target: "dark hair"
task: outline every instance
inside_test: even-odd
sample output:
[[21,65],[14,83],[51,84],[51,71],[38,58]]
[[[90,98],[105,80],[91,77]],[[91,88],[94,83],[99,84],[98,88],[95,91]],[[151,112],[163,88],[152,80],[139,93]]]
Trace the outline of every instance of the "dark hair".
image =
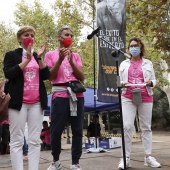
[[58,31],[57,35],[61,36],[62,31],[65,30],[69,30],[72,32],[74,32],[70,29],[72,28],[70,28],[67,26],[60,28]]
[[[140,57],[143,57],[146,53],[145,45],[144,44],[141,39],[140,39],[136,37],[133,38],[129,40],[128,51],[130,47],[130,44],[132,41],[136,41],[140,47],[141,50]],[[130,53],[130,55],[131,55],[131,54]]]
[[48,122],[47,121],[43,121],[43,124],[48,124]]
[[93,119],[98,118],[99,118],[99,115],[97,114],[95,115],[93,115]]

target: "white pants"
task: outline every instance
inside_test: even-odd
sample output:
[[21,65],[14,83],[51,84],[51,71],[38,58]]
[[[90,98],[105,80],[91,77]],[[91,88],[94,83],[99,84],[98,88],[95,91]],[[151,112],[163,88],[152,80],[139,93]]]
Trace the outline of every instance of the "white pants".
[[10,130],[10,155],[11,159],[12,167],[13,170],[23,170],[23,151],[22,149],[24,141],[24,137],[25,125],[27,121],[28,129],[28,164],[29,170],[38,170],[39,165],[40,153],[40,140],[39,140],[42,127],[43,113],[43,111],[40,105],[40,103],[35,103],[37,104],[22,104],[22,107],[20,111],[13,109],[9,109]]
[[135,117],[138,110],[139,121],[141,132],[142,141],[144,149],[145,154],[147,155],[151,154],[152,146],[152,133],[151,129],[152,111],[153,103],[141,103],[137,105],[132,102],[133,101],[127,98],[123,97],[122,98],[122,110],[123,118],[124,130],[125,148],[126,157],[130,157],[131,151],[132,139],[132,135],[134,124]]

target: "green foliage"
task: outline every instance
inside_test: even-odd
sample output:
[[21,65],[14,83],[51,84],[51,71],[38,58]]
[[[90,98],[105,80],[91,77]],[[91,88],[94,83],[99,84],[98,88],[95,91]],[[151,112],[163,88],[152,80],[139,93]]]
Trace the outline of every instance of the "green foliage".
[[35,0],[35,2],[31,5],[26,4],[24,0],[22,0],[20,4],[19,2],[17,5],[17,9],[14,14],[15,16],[15,24],[18,26],[29,25],[33,26],[36,30],[35,43],[35,51],[43,44],[46,42],[49,42],[49,48],[54,50],[57,45],[56,36],[56,27],[53,16],[49,14],[49,12],[43,8],[39,1]]
[[1,36],[0,41],[0,79],[1,81],[4,77],[3,70],[2,72],[3,66],[3,59],[6,52],[11,50],[12,49],[17,47],[15,34],[14,34],[13,30],[10,26],[6,26],[4,22],[0,23],[0,38]]
[[[86,42],[82,42],[80,48],[79,47],[79,52],[81,55],[82,60],[83,64],[83,66],[85,74],[85,79],[84,84],[89,87],[93,87],[94,85],[94,67],[96,67],[96,56],[97,55],[93,54],[94,50],[92,45],[92,41],[84,41]],[[97,76],[97,67],[95,70],[95,79]],[[95,55],[95,59],[94,61],[94,57]],[[95,62],[95,66],[94,64]]]
[[[58,16],[59,20],[58,19],[56,23],[58,29],[66,25],[67,25],[72,28],[74,35],[74,41],[72,47],[73,51],[79,53],[82,59],[84,72],[85,74],[85,80],[84,82],[85,86],[93,87],[94,83],[94,77],[93,68],[94,64],[93,57],[93,48],[92,41],[84,40],[82,43],[82,39],[81,30],[84,26],[88,26],[91,27],[90,23],[91,23],[92,18],[90,17],[92,13],[93,10],[92,1],[86,1],[82,2],[81,0],[81,6],[79,0],[77,0],[73,2],[64,1],[66,2],[58,1],[57,0],[53,7],[56,16]],[[86,20],[84,16],[88,16]],[[89,7],[90,4],[90,9]],[[76,43],[79,42],[81,43]]]
[[[85,86],[93,87],[94,78],[94,74],[93,70],[95,65],[96,70],[95,73],[95,79],[97,76],[97,58],[96,45],[94,48],[93,43],[95,44],[96,38],[94,41],[85,39],[82,39],[82,35],[87,36],[87,33],[81,30],[85,27],[88,31],[90,33],[95,24],[94,22],[96,11],[95,13],[95,9],[94,0],[83,0],[66,1],[56,0],[52,6],[51,11],[53,11],[53,15],[48,12],[41,4],[38,0],[35,0],[33,4],[27,4],[25,0],[21,0],[21,2],[17,4],[17,9],[14,14],[15,14],[15,23],[18,27],[24,25],[31,25],[36,28],[35,52],[39,47],[41,45],[48,40],[49,44],[49,48],[46,50],[53,50],[57,47],[57,43],[56,34],[57,30],[63,26],[67,25],[71,27],[73,31],[74,35],[74,42],[72,47],[73,51],[79,53],[82,59],[84,67],[84,72],[86,77],[85,82]],[[164,59],[170,69],[170,59],[169,55],[170,47],[170,18],[169,14],[170,8],[170,2],[167,0],[126,0],[126,22],[127,26],[126,31],[126,41],[135,36],[139,37],[143,40],[146,45],[148,52],[146,57],[153,61],[157,79],[158,81],[158,86],[169,85],[169,81],[162,76],[168,69],[159,65]],[[0,52],[1,74],[0,78],[3,77],[2,68],[2,63],[5,52],[6,52],[15,48],[18,46],[16,38],[16,34],[10,26],[6,26],[4,23],[0,23],[0,33],[1,37],[0,44]],[[46,82],[46,85],[49,92],[50,84]]]
[[[14,14],[15,15],[15,19],[14,23],[18,26],[29,25],[33,26],[36,30],[35,45],[35,51],[45,42],[47,41],[49,45],[47,51],[57,49],[57,30],[66,25],[70,26],[72,28],[74,35],[74,41],[72,46],[72,50],[80,54],[83,63],[85,76],[85,80],[84,82],[85,86],[94,87],[94,77],[97,83],[97,65],[96,38],[92,40],[86,40],[87,34],[82,28],[85,28],[90,33],[95,25],[95,9],[94,0],[76,0],[72,1],[56,0],[51,9],[53,15],[48,12],[41,4],[38,0],[36,0],[31,5],[27,4],[25,0],[21,0],[21,2],[17,4],[17,8]],[[162,75],[170,71],[170,0],[126,0],[126,42],[131,38],[136,36],[142,39],[146,45],[147,51],[146,58],[151,59],[153,62],[156,75],[158,81],[157,86],[154,91],[153,121],[158,122],[164,118],[166,121],[166,125],[170,126],[170,111],[167,96],[159,87],[170,85],[170,81],[162,76]],[[17,43],[15,28],[14,30],[10,24],[6,25],[2,22],[0,25],[0,80],[4,77],[2,69],[3,67],[3,60],[5,53],[18,47],[18,41]],[[111,122],[115,122],[110,126],[111,130],[118,123],[120,126],[119,117],[110,117]],[[49,94],[51,91],[51,85],[48,79],[45,83],[45,85]],[[167,63],[167,67],[164,66],[163,62]],[[96,68],[94,76],[94,66]],[[85,35],[85,39],[81,38]]]
[[126,34],[126,38],[127,40],[131,38],[136,36],[141,38],[144,42],[146,45],[148,51],[147,58],[151,59],[154,63],[155,70],[157,79],[158,79],[158,86],[170,85],[170,82],[163,78],[163,73],[169,70],[165,70],[165,68],[159,66],[163,59],[164,60],[165,60],[169,67],[170,65],[170,52],[169,54],[170,48],[170,36],[169,38],[170,32],[170,16],[168,13],[170,10],[169,5],[170,7],[170,1],[164,0],[157,0],[159,1],[152,0],[148,1],[144,0],[128,0],[126,4],[126,19],[127,17],[126,24],[126,30],[127,30]]
[[158,88],[154,88],[154,96],[153,111],[153,120],[156,124],[156,122],[160,122],[161,119],[165,119],[166,125],[170,126],[170,110],[169,105],[168,98],[165,92],[161,90],[161,89],[157,87]]

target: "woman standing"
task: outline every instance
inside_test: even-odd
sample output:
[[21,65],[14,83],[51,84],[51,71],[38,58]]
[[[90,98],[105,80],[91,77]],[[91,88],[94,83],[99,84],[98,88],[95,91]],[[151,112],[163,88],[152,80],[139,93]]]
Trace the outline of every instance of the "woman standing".
[[5,76],[9,81],[9,92],[11,99],[9,105],[10,134],[10,151],[12,166],[13,170],[23,170],[23,160],[22,149],[24,142],[24,137],[25,125],[27,121],[28,127],[28,146],[29,150],[28,152],[29,166],[29,170],[38,170],[40,154],[40,145],[39,138],[41,131],[41,125],[43,117],[43,111],[47,106],[47,95],[45,87],[43,81],[49,78],[50,73],[48,68],[44,62],[41,57],[42,57],[46,49],[47,44],[42,45],[39,49],[37,53],[34,52],[33,46],[34,42],[35,30],[32,26],[23,26],[18,30],[17,35],[17,39],[20,45],[19,48],[12,51],[6,52],[4,60],[4,68],[3,68]]
[[[126,162],[127,169],[130,165],[130,159],[132,139],[132,134],[136,112],[138,112],[141,132],[143,146],[144,146],[145,157],[144,158],[144,165],[152,167],[156,167],[157,168],[162,166],[157,162],[155,158],[151,156],[152,144],[152,134],[151,125],[152,117],[153,97],[153,93],[152,89],[156,84],[155,75],[152,62],[149,60],[142,57],[145,55],[145,47],[143,42],[138,38],[132,38],[129,42],[128,48],[131,58],[124,61],[120,64],[120,77],[122,85],[122,108],[124,128]],[[122,157],[117,168],[124,169],[124,163]]]

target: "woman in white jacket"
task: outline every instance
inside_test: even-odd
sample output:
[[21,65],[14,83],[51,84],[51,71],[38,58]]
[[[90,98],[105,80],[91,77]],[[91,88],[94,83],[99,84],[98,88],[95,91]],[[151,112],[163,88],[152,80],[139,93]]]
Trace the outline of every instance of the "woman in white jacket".
[[[120,65],[119,73],[122,86],[122,93],[121,97],[122,101],[122,109],[124,128],[125,145],[126,161],[126,168],[130,167],[130,159],[132,139],[132,134],[136,112],[138,112],[141,132],[141,135],[144,148],[145,155],[144,160],[144,165],[152,167],[161,167],[160,163],[157,162],[155,158],[151,156],[152,144],[152,138],[151,123],[152,117],[153,97],[153,93],[152,89],[156,84],[155,75],[152,62],[149,60],[142,57],[145,55],[145,47],[143,42],[138,38],[134,38],[129,41],[128,49],[132,59],[124,60]],[[124,169],[124,163],[121,157],[118,167],[120,169]]]

